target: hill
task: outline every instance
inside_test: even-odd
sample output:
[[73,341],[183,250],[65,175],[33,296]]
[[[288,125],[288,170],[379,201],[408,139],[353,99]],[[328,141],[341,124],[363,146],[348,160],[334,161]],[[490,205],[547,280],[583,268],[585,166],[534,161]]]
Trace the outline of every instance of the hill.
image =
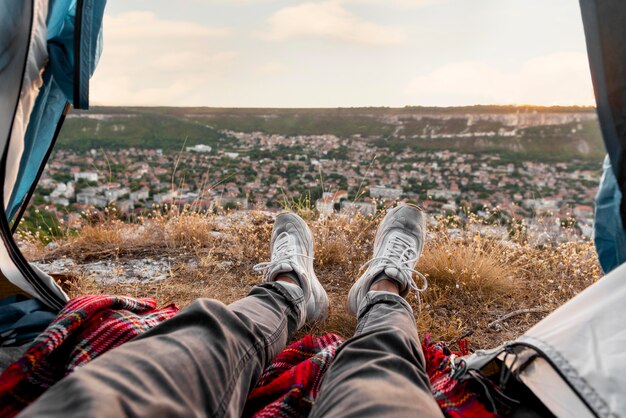
[[425,151],[450,150],[473,153],[495,153],[512,160],[566,161],[572,159],[598,161],[605,155],[593,108],[560,107],[473,106],[452,108],[407,107],[403,108],[274,109],[168,108],[131,108],[95,107],[89,112],[76,112],[70,115],[59,138],[58,147],[82,151],[94,148],[160,148],[166,150],[180,149],[185,144],[189,146],[201,143],[230,150],[237,149],[238,142],[228,132],[256,132],[286,136],[333,135],[346,140],[357,139],[371,142],[395,152],[404,150]]
[[183,145],[192,146],[198,144],[206,144],[214,146],[229,140],[216,130],[199,122],[174,115],[149,111],[130,111],[125,113],[120,112],[91,114],[78,114],[84,117],[71,117],[66,120],[56,146],[59,149],[71,149],[75,151],[86,151],[92,149],[113,149],[134,148],[176,150],[180,149]]

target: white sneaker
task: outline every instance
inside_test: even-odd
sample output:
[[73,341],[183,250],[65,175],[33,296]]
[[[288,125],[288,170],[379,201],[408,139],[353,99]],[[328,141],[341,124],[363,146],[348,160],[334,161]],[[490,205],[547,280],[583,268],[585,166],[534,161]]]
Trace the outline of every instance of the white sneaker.
[[265,282],[272,282],[280,275],[294,273],[303,291],[306,306],[306,322],[310,323],[327,318],[328,314],[329,300],[326,292],[313,271],[314,247],[311,231],[303,220],[298,216],[292,213],[282,213],[277,216],[274,225],[270,244],[271,254],[271,261],[258,264],[254,266],[254,270],[263,273]]
[[[368,267],[364,274],[353,285],[348,295],[347,307],[349,312],[357,314],[360,303],[381,274],[394,281],[398,286],[400,295],[405,298],[411,288],[419,293],[427,289],[428,284],[426,278],[414,268],[422,252],[425,239],[425,225],[424,216],[421,209],[416,206],[407,204],[398,206],[387,213],[377,231],[374,246],[374,257],[363,265]],[[413,279],[413,272],[422,280],[422,287],[418,288]]]

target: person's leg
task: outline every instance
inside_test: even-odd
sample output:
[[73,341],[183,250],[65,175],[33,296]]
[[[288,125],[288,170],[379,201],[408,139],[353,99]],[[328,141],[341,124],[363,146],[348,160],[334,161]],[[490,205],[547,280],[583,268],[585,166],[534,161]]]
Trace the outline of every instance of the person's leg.
[[387,292],[371,291],[366,294],[366,301],[358,315],[357,329],[354,336],[343,344],[322,382],[320,393],[312,409],[310,417],[438,417],[443,416],[431,392],[415,322],[411,308],[401,296]]
[[389,417],[441,417],[442,413],[432,395],[412,309],[403,298],[411,289],[424,290],[426,286],[425,278],[423,289],[417,289],[412,278],[413,268],[422,251],[425,235],[425,223],[419,208],[407,205],[398,207],[388,213],[378,229],[374,246],[374,256],[368,263],[368,268],[351,289],[348,299],[348,309],[358,317],[356,334],[343,344],[323,380],[319,395],[311,411],[310,417]]
[[28,417],[168,416],[240,416],[247,396],[265,367],[284,347],[295,331],[305,322],[325,316],[328,303],[319,283],[308,267],[308,258],[313,256],[313,248],[303,241],[311,237],[307,229],[302,229],[301,221],[285,214],[277,217],[272,238],[272,262],[263,265],[269,269],[264,281],[270,282],[253,288],[247,297],[228,306],[214,300],[200,299],[171,319],[161,324],[140,337],[103,355],[59,382],[21,414]]

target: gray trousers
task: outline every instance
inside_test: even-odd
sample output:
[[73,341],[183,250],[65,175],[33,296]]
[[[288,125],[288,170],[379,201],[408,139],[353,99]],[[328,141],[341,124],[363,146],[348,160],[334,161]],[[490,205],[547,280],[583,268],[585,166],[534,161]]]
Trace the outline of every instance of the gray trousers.
[[[118,417],[122,416],[163,417],[237,417],[241,415],[248,394],[254,387],[264,368],[286,345],[297,329],[305,309],[302,292],[297,286],[269,283],[254,287],[247,297],[227,306],[215,300],[199,299],[178,314],[139,337],[101,356],[54,385],[19,416],[26,417]],[[431,394],[411,307],[401,297],[385,292],[370,292],[361,307],[356,334],[342,345],[322,384],[319,396],[310,415],[315,417],[348,416],[368,417],[379,416],[441,417],[441,412]]]

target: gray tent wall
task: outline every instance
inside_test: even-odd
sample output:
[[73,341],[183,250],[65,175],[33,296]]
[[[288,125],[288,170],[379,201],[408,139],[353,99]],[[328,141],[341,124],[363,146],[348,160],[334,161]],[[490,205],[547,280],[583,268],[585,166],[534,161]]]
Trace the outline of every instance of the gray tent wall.
[[[540,353],[596,416],[605,417],[625,416],[626,412],[626,328],[623,323],[626,316],[626,265],[622,265],[548,316],[518,339],[512,346],[524,345]],[[541,393],[536,393],[540,399],[544,400]],[[559,395],[551,392],[552,397]],[[540,391],[547,390],[544,386]]]

